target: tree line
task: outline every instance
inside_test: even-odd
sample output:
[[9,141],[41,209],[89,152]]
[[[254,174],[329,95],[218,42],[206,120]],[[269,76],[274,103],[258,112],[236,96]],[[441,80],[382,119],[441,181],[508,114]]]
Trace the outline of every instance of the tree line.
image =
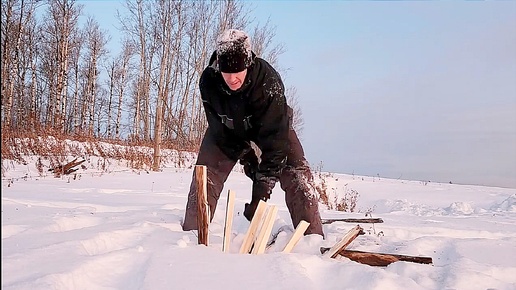
[[[220,1],[125,0],[114,17],[117,21],[117,33],[122,37],[118,52],[114,55],[108,48],[111,37],[108,31],[102,28],[94,17],[83,15],[83,5],[74,0],[2,0],[1,55],[1,106],[2,134],[10,132],[35,132],[39,134],[51,133],[71,137],[84,137],[102,140],[141,142],[154,145],[154,169],[159,168],[159,147],[193,150],[197,148],[207,126],[198,89],[198,80],[215,48],[216,37],[226,28],[238,28],[250,33],[254,52],[275,66],[284,49],[281,44],[273,45],[275,30],[268,20],[263,24],[253,24],[252,9],[246,2],[228,0]],[[295,88],[289,87],[286,94],[295,111],[294,125],[300,130],[302,126],[301,112],[297,105]]]

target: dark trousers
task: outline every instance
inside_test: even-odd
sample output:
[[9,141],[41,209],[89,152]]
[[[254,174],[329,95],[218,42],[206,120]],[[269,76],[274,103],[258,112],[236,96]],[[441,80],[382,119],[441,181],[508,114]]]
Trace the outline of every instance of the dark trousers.
[[[281,187],[285,193],[285,199],[292,221],[294,228],[298,225],[301,220],[308,221],[310,224],[304,235],[313,234],[319,234],[324,236],[322,226],[318,205],[318,196],[313,181],[313,177],[309,165],[304,156],[304,152],[301,144],[294,130],[290,130],[289,134],[290,150],[287,157],[287,163],[280,176],[280,183]],[[207,198],[210,210],[210,217],[213,218],[216,207],[225,182],[236,162],[227,157],[218,147],[208,132],[204,137],[198,154],[197,165],[205,165],[207,168]],[[197,230],[197,192],[196,185],[193,179],[192,179],[186,207],[185,218],[183,224],[183,230]]]

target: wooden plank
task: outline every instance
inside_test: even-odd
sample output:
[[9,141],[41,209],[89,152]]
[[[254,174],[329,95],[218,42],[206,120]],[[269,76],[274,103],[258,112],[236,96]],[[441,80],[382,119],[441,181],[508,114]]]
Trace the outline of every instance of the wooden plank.
[[338,252],[344,249],[355,239],[358,235],[363,234],[363,229],[358,225],[353,228],[337,243],[322,255],[334,258],[338,255]]
[[231,230],[233,221],[234,209],[235,192],[231,190],[228,190],[228,193],[226,209],[225,224],[223,237],[223,243],[222,250],[223,252],[227,252],[229,248],[231,235]]
[[272,230],[278,210],[277,205],[270,205],[268,209],[266,216],[253,248],[252,250],[252,254],[261,254],[265,252],[266,246],[269,238],[271,234]]
[[322,224],[330,224],[334,222],[338,222],[355,223],[383,223],[384,221],[380,218],[344,218],[340,219],[322,219]]
[[303,220],[301,220],[295,230],[294,234],[286,245],[282,252],[285,253],[290,253],[291,251],[298,242],[303,235],[310,224],[310,223],[307,222]]
[[[433,264],[432,257],[415,256],[399,255],[395,254],[377,253],[359,251],[351,250],[341,250],[338,254],[349,259],[359,263],[366,264],[372,266],[379,266],[383,267],[395,262],[401,261],[417,263],[424,264]],[[329,250],[331,248],[321,248],[321,252]]]
[[262,219],[266,209],[266,204],[264,201],[260,201],[254,215],[247,232],[244,238],[244,240],[241,246],[240,251],[241,254],[245,253],[249,253],[253,244],[255,240],[256,234],[257,229],[258,229],[262,222]]
[[195,165],[195,176],[197,188],[197,192],[198,226],[198,244],[203,244],[208,246],[208,230],[210,217],[209,208],[207,200],[207,167],[203,165]]

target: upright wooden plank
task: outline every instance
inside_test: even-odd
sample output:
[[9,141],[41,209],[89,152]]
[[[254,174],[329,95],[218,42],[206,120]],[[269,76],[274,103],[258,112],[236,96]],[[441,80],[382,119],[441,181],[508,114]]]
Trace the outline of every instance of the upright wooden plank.
[[227,252],[229,248],[231,235],[231,230],[233,221],[234,209],[235,192],[231,190],[228,190],[227,204],[226,209],[225,223],[224,232],[224,236],[222,250],[223,252]]
[[265,212],[266,207],[266,203],[264,201],[260,201],[254,215],[247,232],[244,238],[244,240],[240,249],[241,254],[245,253],[249,253],[254,242],[256,236],[256,232],[260,225],[261,225],[263,216]]
[[301,220],[298,225],[293,235],[283,250],[283,253],[290,253],[293,248],[298,242],[303,235],[310,224],[310,223],[307,222],[303,220]]
[[363,232],[363,229],[358,225],[357,225],[349,231],[348,232],[341,240],[332,247],[330,248],[331,249],[322,255],[327,256],[332,258],[335,258],[341,250],[345,249],[355,238]]
[[263,223],[260,231],[258,234],[256,241],[252,250],[252,254],[260,254],[264,253],[269,238],[271,234],[273,225],[278,211],[277,206],[271,204],[268,208],[267,214]]
[[207,167],[203,165],[195,165],[195,173],[197,189],[198,223],[198,244],[203,244],[208,246],[208,231],[210,216],[209,212],[209,208],[207,200]]

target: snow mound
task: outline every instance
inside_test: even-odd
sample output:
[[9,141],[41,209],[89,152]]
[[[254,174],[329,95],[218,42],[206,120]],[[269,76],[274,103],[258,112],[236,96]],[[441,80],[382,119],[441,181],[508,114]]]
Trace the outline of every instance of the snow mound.
[[516,212],[516,194],[513,194],[506,199],[504,200],[500,203],[495,204],[491,206],[490,210],[496,212]]
[[445,212],[450,215],[469,215],[475,212],[473,208],[470,203],[466,202],[453,202],[450,206],[444,209]]
[[439,215],[443,214],[442,209],[432,207],[424,204],[414,203],[405,199],[403,200],[393,200],[385,201],[384,205],[379,207],[384,209],[384,212],[402,212],[412,214],[418,216],[430,216]]

